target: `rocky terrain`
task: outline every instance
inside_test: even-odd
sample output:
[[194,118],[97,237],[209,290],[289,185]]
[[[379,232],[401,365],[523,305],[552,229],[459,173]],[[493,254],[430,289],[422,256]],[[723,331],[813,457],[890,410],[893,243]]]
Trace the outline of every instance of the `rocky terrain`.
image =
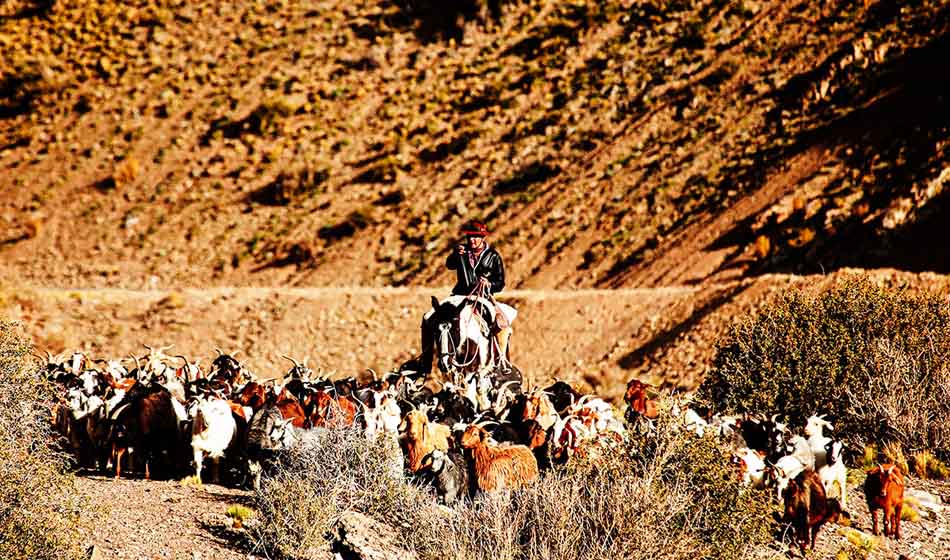
[[475,217],[488,220],[513,272],[513,285],[534,288],[666,286],[728,279],[768,271],[818,272],[849,266],[948,271],[947,249],[933,240],[942,220],[947,149],[947,5],[937,0],[908,3],[881,1],[787,2],[775,0],[500,2],[500,13],[458,14],[423,9],[425,2],[309,0],[304,2],[17,0],[0,7],[0,172],[3,279],[55,287],[312,286],[436,284],[448,281],[440,263],[462,221]]
[[[944,1],[837,0],[826,2],[763,0],[513,0],[460,2],[458,9],[417,1],[9,0],[0,5],[0,315],[18,320],[39,351],[81,349],[97,356],[124,356],[149,344],[175,344],[175,351],[209,361],[212,347],[238,352],[264,378],[281,374],[286,352],[327,373],[361,375],[394,367],[417,352],[419,318],[452,279],[442,264],[464,220],[486,219],[509,270],[505,300],[520,309],[511,355],[532,381],[561,377],[616,401],[631,376],[677,391],[694,388],[711,363],[715,343],[736,322],[784,290],[827,284],[855,271],[895,286],[949,292],[950,254],[945,240],[950,124],[950,6]],[[222,522],[224,506],[244,495],[217,489],[81,477],[82,488],[98,503],[109,505],[89,539],[106,558],[241,558],[252,552]],[[869,558],[941,558],[947,548],[945,519],[908,523],[906,541],[871,547]],[[827,530],[818,558],[860,558],[843,536]]]

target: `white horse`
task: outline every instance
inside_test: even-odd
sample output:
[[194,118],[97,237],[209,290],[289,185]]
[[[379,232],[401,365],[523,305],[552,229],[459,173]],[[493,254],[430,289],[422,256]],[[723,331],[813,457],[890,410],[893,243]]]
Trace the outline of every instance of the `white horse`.
[[[452,296],[441,302],[433,298],[433,315],[437,328],[437,336],[439,367],[444,371],[454,370],[463,373],[476,371],[490,364],[492,359],[493,339],[491,332],[491,325],[494,321],[496,304],[488,299],[479,297]],[[517,312],[509,306],[502,304],[497,305],[510,322],[514,320]]]

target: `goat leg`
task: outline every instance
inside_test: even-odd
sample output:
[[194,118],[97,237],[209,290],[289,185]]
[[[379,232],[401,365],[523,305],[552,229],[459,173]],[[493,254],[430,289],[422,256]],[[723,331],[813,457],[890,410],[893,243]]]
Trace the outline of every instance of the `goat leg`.
[[117,480],[121,478],[121,459],[127,449],[121,447],[114,451],[115,459],[115,477]]
[[[872,519],[872,523],[873,529],[872,529],[874,536],[879,535],[878,514],[877,509],[871,509],[870,511]],[[886,526],[886,520],[885,523]]]
[[898,503],[894,509],[894,515],[892,523],[892,532],[896,540],[899,540],[901,538],[900,529],[902,509],[902,504]]

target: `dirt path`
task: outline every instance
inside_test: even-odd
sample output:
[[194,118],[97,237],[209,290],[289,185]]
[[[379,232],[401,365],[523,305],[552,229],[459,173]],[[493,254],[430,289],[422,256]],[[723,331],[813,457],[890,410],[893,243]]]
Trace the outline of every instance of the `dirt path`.
[[[362,375],[370,368],[380,372],[392,369],[419,352],[419,319],[429,309],[431,295],[449,293],[447,288],[326,288],[304,289],[252,288],[169,291],[22,289],[0,290],[0,312],[21,323],[39,351],[81,349],[97,357],[121,357],[143,352],[142,344],[174,346],[174,351],[210,364],[215,348],[235,352],[262,378],[276,377],[286,371],[288,363],[278,356],[310,357],[310,365],[328,374]],[[776,291],[798,281],[788,277],[766,277],[753,281],[716,286],[643,289],[557,291],[529,290],[505,292],[502,299],[519,309],[512,346],[512,358],[533,382],[541,383],[555,376],[616,399],[630,377],[648,377],[651,382],[674,387],[693,387],[712,357],[715,339],[734,321]]]
[[[103,560],[174,559],[190,560],[201,559],[243,560],[257,558],[243,531],[233,529],[225,513],[231,504],[252,505],[251,492],[209,484],[202,487],[185,486],[175,481],[116,480],[99,476],[80,476],[77,483],[98,511],[86,535],[86,545],[96,547]],[[946,558],[950,547],[950,514],[946,511],[931,513],[916,521],[903,521],[902,526],[903,538],[899,541],[872,536],[870,517],[859,485],[851,484],[849,491],[850,526],[828,524],[820,534],[815,551],[808,554],[809,559],[838,560],[843,551],[850,558],[866,558],[870,560],[896,560],[900,558],[919,560],[940,560]],[[938,499],[950,497],[950,484],[908,478],[907,489],[927,491]]]
[[87,535],[87,545],[96,547],[103,560],[177,559],[188,560],[210,559],[231,560],[243,560],[252,557],[250,548],[243,539],[243,532],[231,528],[231,523],[225,514],[230,505],[250,503],[250,492],[208,484],[202,487],[184,486],[175,481],[118,480],[99,476],[79,476],[77,480],[81,490],[100,511]]
[[[80,349],[96,357],[121,357],[144,352],[142,345],[174,345],[174,351],[209,364],[215,348],[234,353],[262,378],[277,377],[289,366],[279,355],[288,354],[300,359],[309,356],[311,366],[328,374],[364,376],[369,368],[382,372],[398,366],[419,351],[419,319],[430,307],[430,296],[449,293],[447,288],[231,288],[141,291],[116,289],[69,290],[21,287],[0,289],[0,315],[19,322],[39,352]],[[552,378],[563,379],[611,399],[619,399],[626,381],[634,377],[670,388],[693,389],[712,363],[717,340],[741,319],[774,296],[793,287],[828,284],[848,271],[832,275],[807,277],[774,274],[748,280],[662,288],[609,290],[513,290],[499,298],[519,309],[512,346],[512,359],[525,373],[529,382],[542,383]],[[944,289],[943,279],[933,275],[879,271],[873,274],[883,280]]]
[[[849,487],[847,511],[851,514],[850,526],[827,524],[819,535],[814,552],[809,552],[808,559],[835,560],[843,557],[839,554],[843,552],[851,559],[864,558],[871,560],[895,560],[902,558],[917,560],[936,560],[950,557],[950,514],[945,510],[938,513],[924,511],[925,516],[916,521],[903,521],[901,525],[902,538],[898,540],[873,535],[871,518],[868,511],[861,485],[852,483]],[[939,500],[950,493],[950,483],[929,481],[909,477],[906,481],[908,491],[927,491]]]

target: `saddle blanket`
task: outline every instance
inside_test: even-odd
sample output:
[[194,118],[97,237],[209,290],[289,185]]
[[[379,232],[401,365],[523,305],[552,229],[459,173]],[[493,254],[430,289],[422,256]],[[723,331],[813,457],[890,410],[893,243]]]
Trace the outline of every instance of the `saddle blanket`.
[[[509,325],[514,321],[517,316],[517,310],[509,305],[499,302],[493,302],[486,298],[478,298],[480,302],[490,308],[494,308],[501,312],[507,320]],[[459,306],[471,296],[452,295],[442,300],[441,303],[450,303],[455,306]],[[430,318],[435,311],[431,310],[425,316],[426,319]]]

